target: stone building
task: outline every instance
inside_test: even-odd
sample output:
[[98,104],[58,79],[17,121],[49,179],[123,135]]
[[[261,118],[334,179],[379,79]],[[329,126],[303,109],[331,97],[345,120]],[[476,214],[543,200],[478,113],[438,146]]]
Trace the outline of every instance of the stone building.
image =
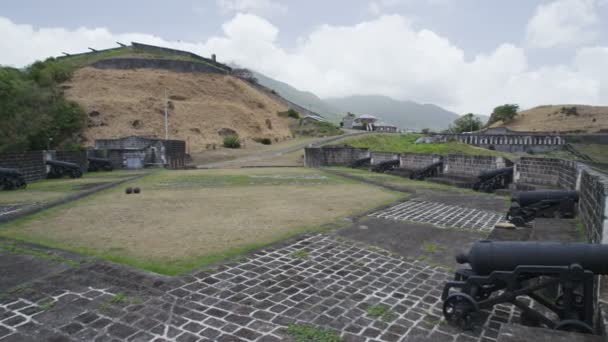
[[177,168],[185,165],[187,157],[185,141],[179,140],[166,140],[155,138],[136,136],[131,136],[115,139],[99,139],[95,140],[95,154],[101,156],[108,158],[111,160],[115,168],[120,168],[139,169],[148,166],[165,166]]
[[348,112],[347,115],[344,116],[341,123],[341,127],[348,129],[352,129],[353,127],[354,121],[356,117],[355,114]]
[[362,125],[363,129],[369,131],[373,131],[374,129],[374,125],[378,119],[372,115],[364,114],[354,120],[355,123],[358,123]]
[[397,131],[397,127],[393,125],[387,123],[381,122],[374,124],[373,129],[374,131],[379,132],[396,133]]

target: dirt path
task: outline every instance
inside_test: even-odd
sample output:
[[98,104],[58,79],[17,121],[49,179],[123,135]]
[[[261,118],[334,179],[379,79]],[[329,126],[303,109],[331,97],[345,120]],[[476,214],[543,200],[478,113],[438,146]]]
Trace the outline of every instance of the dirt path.
[[[306,147],[313,146],[318,146],[330,142],[343,139],[343,138],[356,136],[369,133],[367,132],[356,132],[335,136],[322,138],[282,149],[277,150],[260,152],[230,160],[217,162],[205,163],[199,165],[196,167],[204,169],[209,168],[215,168],[236,167],[245,166],[249,163],[256,162],[257,166],[263,166],[263,161],[266,160],[278,157],[301,150]],[[295,164],[290,166],[296,166]]]

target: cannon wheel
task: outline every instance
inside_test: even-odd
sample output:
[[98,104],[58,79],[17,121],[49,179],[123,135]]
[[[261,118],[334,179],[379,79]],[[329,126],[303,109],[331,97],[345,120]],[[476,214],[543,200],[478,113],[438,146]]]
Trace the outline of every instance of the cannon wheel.
[[[574,292],[574,306],[577,308],[583,308],[584,306],[584,299],[583,295],[577,292]],[[561,309],[563,309],[563,294],[561,294],[556,298],[555,303],[555,305]]]
[[71,170],[69,175],[70,175],[71,178],[78,178],[82,176],[82,171],[78,169],[74,169],[76,170]]
[[477,303],[468,295],[464,293],[456,293],[447,297],[443,306],[443,314],[447,322],[452,325],[457,326],[464,330],[473,330],[475,317],[479,311]]
[[577,320],[562,320],[555,326],[555,330],[558,330],[571,332],[575,332],[587,334],[593,334],[593,329],[589,325],[581,321]]
[[524,219],[520,216],[511,217],[509,221],[513,224],[518,227],[524,227],[526,223]]

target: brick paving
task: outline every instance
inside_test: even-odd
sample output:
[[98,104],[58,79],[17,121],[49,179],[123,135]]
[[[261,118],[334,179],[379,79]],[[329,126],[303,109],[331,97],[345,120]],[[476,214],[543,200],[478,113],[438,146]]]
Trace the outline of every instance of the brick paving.
[[[463,332],[446,324],[442,319],[440,294],[444,283],[451,275],[442,267],[405,259],[375,248],[325,235],[304,236],[288,245],[260,251],[239,262],[220,266],[212,270],[195,272],[189,275],[171,278],[144,273],[101,261],[86,263],[32,284],[0,300],[0,341],[292,341],[284,330],[291,322],[304,323],[338,331],[346,341],[496,341],[500,324],[516,320],[517,314],[509,307],[500,305],[482,317],[483,326],[472,332]],[[366,308],[379,304],[386,305],[390,310],[390,318],[380,319],[368,316]]]
[[500,222],[505,222],[504,214],[488,210],[475,209],[435,202],[412,199],[403,202],[388,208],[370,214],[367,216],[396,220],[408,221],[432,224],[441,228],[460,228],[485,231],[491,231],[496,224]]

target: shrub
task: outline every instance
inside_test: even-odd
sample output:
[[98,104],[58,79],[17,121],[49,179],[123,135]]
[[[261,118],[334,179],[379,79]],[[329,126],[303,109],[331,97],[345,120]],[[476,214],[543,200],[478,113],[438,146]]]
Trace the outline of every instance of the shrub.
[[296,111],[292,109],[287,110],[289,111],[279,112],[278,111],[278,115],[282,117],[288,117],[296,119],[298,119],[300,118],[300,114]]
[[234,135],[230,135],[225,137],[224,138],[223,143],[224,147],[229,148],[240,148],[240,142],[238,136]]
[[252,140],[265,145],[270,145],[272,144],[272,140],[269,138],[256,138]]

